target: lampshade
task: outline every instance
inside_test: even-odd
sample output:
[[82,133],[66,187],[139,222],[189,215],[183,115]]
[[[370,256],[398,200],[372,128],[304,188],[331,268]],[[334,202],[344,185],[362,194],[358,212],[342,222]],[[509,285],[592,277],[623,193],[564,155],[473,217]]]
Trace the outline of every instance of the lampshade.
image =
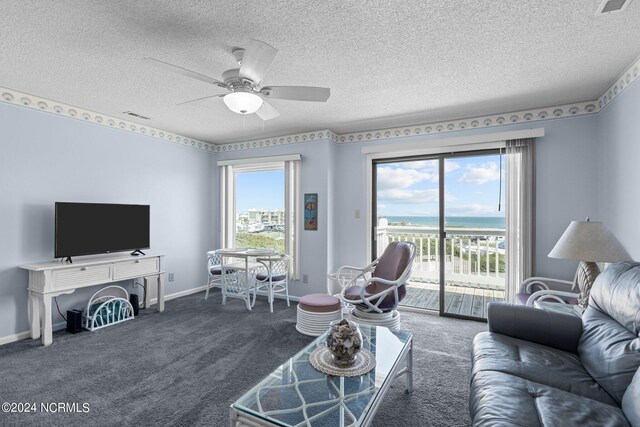
[[616,262],[630,260],[632,259],[616,238],[601,222],[587,220],[585,221],[572,221],[558,241],[548,256],[552,258],[576,260],[590,262]]
[[262,98],[255,94],[247,92],[233,92],[223,96],[223,101],[231,111],[240,114],[249,114],[254,113],[261,107],[263,102]]

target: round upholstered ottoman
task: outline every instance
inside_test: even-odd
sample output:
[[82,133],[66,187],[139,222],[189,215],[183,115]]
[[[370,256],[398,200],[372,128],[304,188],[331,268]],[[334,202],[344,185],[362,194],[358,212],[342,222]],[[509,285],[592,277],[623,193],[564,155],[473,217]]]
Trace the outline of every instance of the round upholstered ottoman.
[[296,328],[300,333],[311,336],[318,336],[325,332],[329,327],[329,325],[332,321],[341,319],[342,315],[342,307],[339,299],[333,296],[324,294],[310,294],[300,298],[297,309],[297,321]]

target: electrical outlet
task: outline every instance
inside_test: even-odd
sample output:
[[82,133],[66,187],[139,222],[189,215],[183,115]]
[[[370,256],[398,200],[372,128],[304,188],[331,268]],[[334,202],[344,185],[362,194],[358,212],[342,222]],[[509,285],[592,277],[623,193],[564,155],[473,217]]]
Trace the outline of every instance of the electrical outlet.
[[356,210],[355,211],[355,215],[354,215],[356,219],[360,219],[360,210],[358,209]]
[[168,280],[169,282],[173,282],[175,279],[175,274],[173,273],[169,273],[168,276]]
[[302,279],[302,283],[307,284],[308,282],[308,276],[307,274],[303,274]]

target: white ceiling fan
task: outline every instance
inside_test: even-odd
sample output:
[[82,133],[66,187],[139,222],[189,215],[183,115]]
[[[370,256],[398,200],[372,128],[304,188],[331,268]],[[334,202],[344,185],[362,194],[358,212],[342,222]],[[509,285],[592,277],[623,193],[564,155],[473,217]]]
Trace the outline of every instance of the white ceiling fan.
[[224,71],[221,81],[175,65],[153,58],[143,58],[149,63],[166,70],[199,80],[226,89],[230,93],[207,96],[182,103],[178,105],[199,101],[206,99],[220,97],[231,111],[242,115],[255,113],[264,120],[269,120],[279,116],[278,111],[265,100],[271,98],[299,101],[326,102],[330,95],[330,88],[303,86],[277,86],[261,87],[260,84],[268,71],[278,51],[267,43],[252,38],[247,49],[233,49],[233,54],[240,67]]

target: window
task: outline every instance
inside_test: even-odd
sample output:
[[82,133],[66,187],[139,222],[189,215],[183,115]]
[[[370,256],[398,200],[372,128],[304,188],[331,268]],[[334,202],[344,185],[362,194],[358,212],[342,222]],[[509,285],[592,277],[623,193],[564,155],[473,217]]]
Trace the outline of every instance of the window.
[[274,248],[291,256],[291,277],[298,280],[299,264],[298,253],[299,243],[297,237],[298,228],[299,182],[299,174],[300,154],[284,156],[224,161],[217,162],[220,169],[221,197],[221,216],[220,247]]
[[284,180],[284,165],[280,163],[274,169],[269,168],[247,171],[238,170],[234,171],[235,187],[235,246],[253,248],[273,248],[282,253],[285,251]]

